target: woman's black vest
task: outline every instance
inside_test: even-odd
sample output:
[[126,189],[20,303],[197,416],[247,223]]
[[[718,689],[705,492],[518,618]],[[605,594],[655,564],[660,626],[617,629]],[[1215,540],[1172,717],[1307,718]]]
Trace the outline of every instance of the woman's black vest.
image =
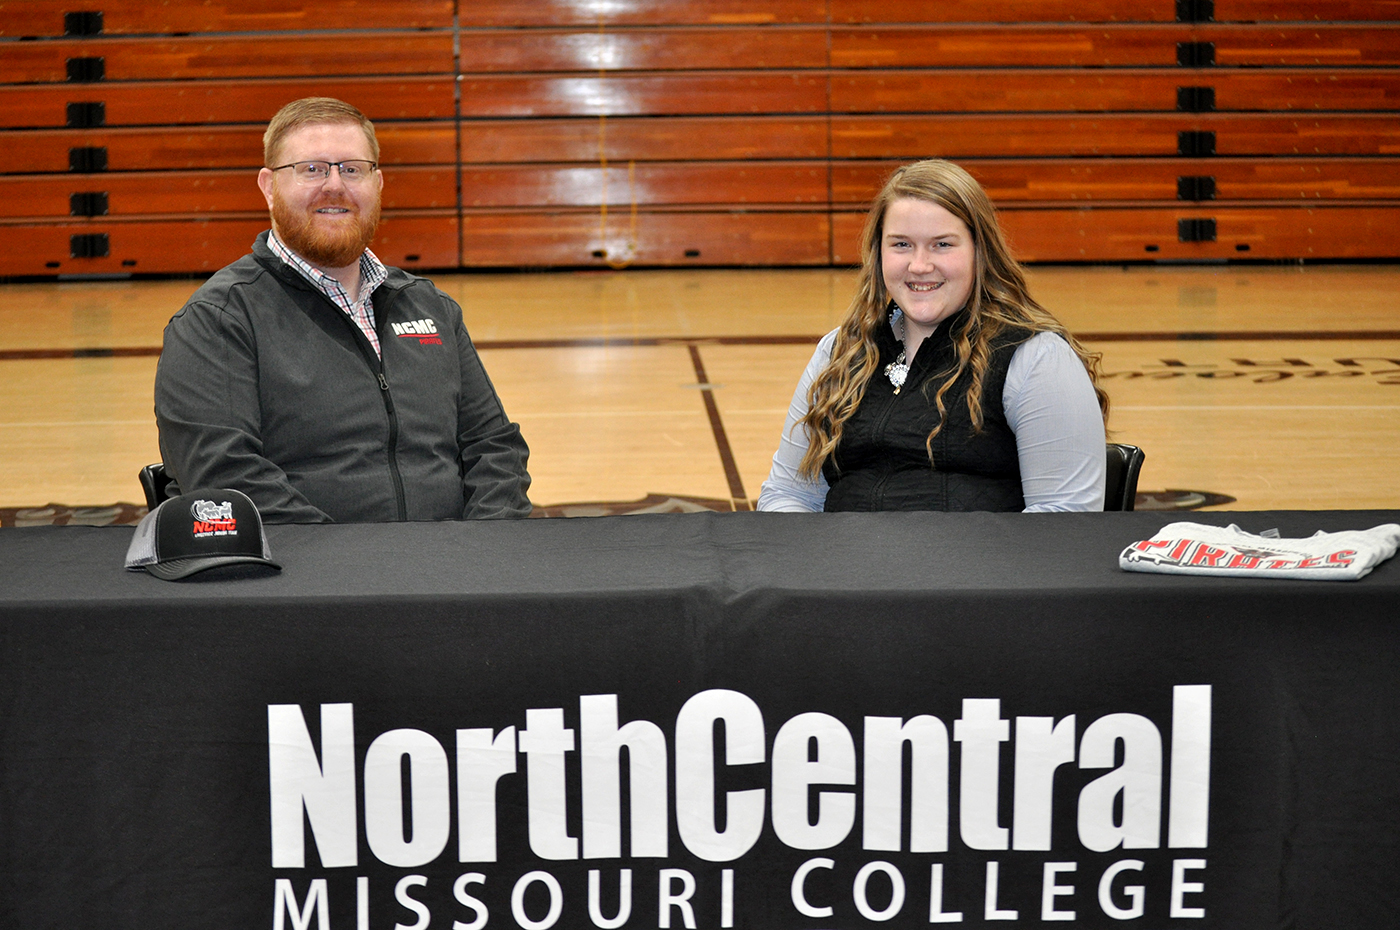
[[1002,394],[1010,360],[1017,347],[1033,334],[1025,330],[1007,330],[994,340],[982,395],[983,429],[975,433],[966,403],[971,372],[964,372],[944,397],[947,421],[933,442],[933,464],[929,461],[926,440],[940,419],[933,397],[956,365],[956,353],[950,334],[965,316],[960,312],[941,322],[915,353],[905,384],[897,395],[884,370],[903,349],[887,324],[876,328],[880,361],[853,416],[845,424],[840,443],[822,468],[830,488],[825,503],[826,511],[1021,511],[1024,507],[1015,437],[1004,416]]

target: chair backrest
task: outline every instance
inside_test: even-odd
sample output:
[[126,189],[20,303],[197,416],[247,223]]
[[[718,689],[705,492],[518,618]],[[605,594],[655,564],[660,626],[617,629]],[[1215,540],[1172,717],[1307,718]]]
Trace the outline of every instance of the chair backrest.
[[167,490],[173,479],[167,472],[163,463],[153,463],[142,468],[138,476],[145,495],[148,510],[153,510],[168,497]]
[[1106,452],[1105,493],[1104,511],[1134,511],[1139,473],[1145,457],[1144,451],[1136,446],[1108,442]]

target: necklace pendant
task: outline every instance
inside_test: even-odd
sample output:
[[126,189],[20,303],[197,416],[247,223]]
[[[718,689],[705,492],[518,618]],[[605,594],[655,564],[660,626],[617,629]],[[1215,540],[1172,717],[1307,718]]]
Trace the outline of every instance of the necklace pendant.
[[909,368],[905,353],[901,352],[897,359],[885,367],[884,372],[894,388],[897,395],[908,377]]

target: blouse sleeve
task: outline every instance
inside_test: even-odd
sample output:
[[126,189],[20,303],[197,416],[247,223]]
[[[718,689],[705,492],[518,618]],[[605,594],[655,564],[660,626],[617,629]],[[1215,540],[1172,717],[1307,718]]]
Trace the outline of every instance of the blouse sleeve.
[[758,511],[822,512],[829,486],[820,472],[814,481],[799,477],[798,470],[809,444],[801,421],[808,411],[807,398],[810,386],[829,361],[836,334],[834,329],[821,340],[800,379],[793,396],[768,479],[763,482],[757,505]]
[[1026,512],[1069,511],[1099,511],[1103,509],[1106,456],[1104,422],[1093,387],[1083,364],[1065,340],[1057,334],[1043,331],[1020,346],[1011,359],[1003,393],[1003,404],[1007,420],[1016,438]]

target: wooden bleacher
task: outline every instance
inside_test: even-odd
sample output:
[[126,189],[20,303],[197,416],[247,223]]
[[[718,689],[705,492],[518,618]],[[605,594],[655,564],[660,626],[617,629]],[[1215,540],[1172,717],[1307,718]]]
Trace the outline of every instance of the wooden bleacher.
[[576,0],[342,0],[305,7],[261,0],[167,4],[33,0],[0,4],[0,276],[208,272],[243,254],[267,218],[252,175],[261,164],[261,128],[285,101],[316,93],[348,99],[377,122],[386,177],[384,223],[374,248],[389,262],[412,268],[670,265],[850,264],[866,202],[895,164],[934,155],[956,159],[981,180],[998,204],[1018,255],[1034,261],[1400,258],[1400,0],[986,0],[978,4],[860,0],[636,0],[604,14]]

